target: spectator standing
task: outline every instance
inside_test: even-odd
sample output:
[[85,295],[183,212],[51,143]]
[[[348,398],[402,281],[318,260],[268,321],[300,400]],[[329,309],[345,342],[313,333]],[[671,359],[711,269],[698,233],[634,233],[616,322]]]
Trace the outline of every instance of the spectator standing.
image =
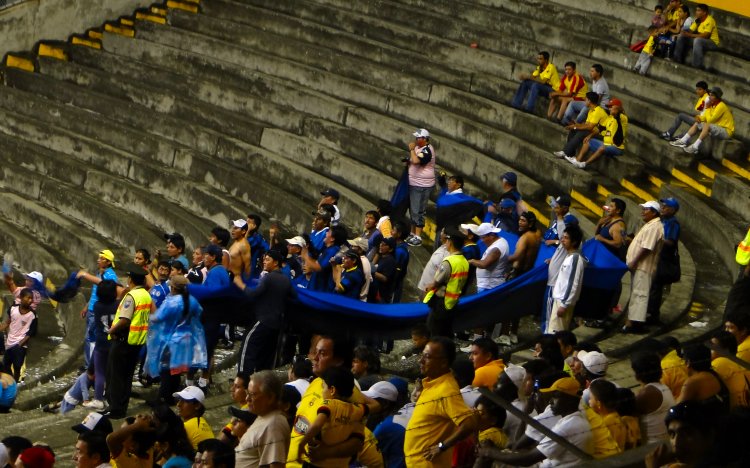
[[193,263],[186,276],[188,280],[191,284],[202,284],[207,274],[207,269],[204,265],[203,260],[203,256],[205,252],[205,247],[200,246],[193,249],[192,262]]
[[[227,229],[217,226],[212,229],[208,239],[210,245],[217,245],[220,249],[221,255],[218,261],[228,272],[230,265],[230,257],[229,250],[227,249],[231,236],[230,232]],[[205,257],[205,249],[203,253]]]
[[158,308],[163,302],[169,294],[170,291],[169,286],[169,281],[171,270],[170,263],[166,261],[160,261],[157,266],[157,279],[149,290],[149,294],[150,294],[154,303],[154,307]]
[[624,247],[627,234],[625,221],[623,217],[626,207],[625,202],[619,198],[612,198],[604,209],[605,214],[597,223],[595,234],[595,239],[600,242],[615,256],[624,262],[625,259],[625,251]]
[[247,226],[247,241],[251,250],[251,256],[250,260],[251,270],[250,276],[253,280],[259,278],[263,269],[262,262],[263,256],[270,248],[268,243],[262,235],[260,231],[262,220],[260,216],[251,212],[246,218]]
[[444,259],[435,275],[432,283],[425,288],[427,292],[423,301],[431,308],[427,320],[427,324],[432,336],[453,336],[453,322],[454,318],[452,310],[458,302],[464,290],[468,275],[469,263],[461,253],[465,237],[456,230],[447,232],[449,241],[448,247],[449,255]]
[[603,127],[608,116],[606,111],[599,105],[599,95],[592,91],[586,94],[586,106],[589,110],[585,123],[579,123],[576,122],[568,124],[565,128],[569,131],[566,143],[562,151],[553,152],[553,155],[559,158],[570,157],[574,157],[586,137],[597,127]]
[[[595,126],[591,131],[589,135],[584,138],[581,148],[576,158],[566,157],[566,159],[578,168],[583,169],[597,161],[602,155],[612,157],[622,156],[624,152],[628,129],[628,117],[623,111],[623,103],[618,99],[614,98],[609,101],[610,107],[610,114],[604,121],[603,127]],[[586,159],[588,151],[592,151],[591,155]],[[603,140],[594,137],[601,135]]]
[[436,181],[435,176],[435,166],[436,160],[435,151],[430,142],[430,132],[425,129],[419,129],[412,134],[417,139],[409,144],[409,156],[407,160],[409,187],[409,208],[412,227],[410,236],[405,239],[410,245],[418,246],[422,244],[421,235],[424,226],[424,218],[430,194],[434,189]]
[[[550,227],[544,232],[543,237],[545,245],[559,246],[562,238],[562,233],[564,229],[572,225],[578,225],[579,221],[570,211],[570,206],[572,201],[569,195],[563,194],[552,200],[551,205],[553,212],[554,218],[551,222]],[[561,218],[563,222],[561,231],[558,220]]]
[[391,237],[391,230],[392,226],[390,218],[393,208],[391,203],[387,200],[382,199],[377,202],[376,210],[380,216],[376,224],[376,228],[382,235],[385,238]]
[[659,32],[661,26],[652,25],[648,27],[648,32],[649,36],[647,41],[640,53],[637,61],[632,70],[638,73],[642,76],[645,76],[649,69],[655,52],[657,47],[657,39]]
[[383,238],[382,234],[377,228],[380,218],[379,212],[372,210],[366,213],[363,225],[363,231],[361,237],[367,241],[367,244],[363,250],[369,259],[372,259],[375,254],[379,245]]
[[[550,102],[547,114],[547,119],[560,122],[568,106],[571,101],[584,101],[588,88],[583,76],[576,72],[576,62],[569,61],[565,63],[564,72],[558,88],[549,94]],[[557,109],[557,118],[554,114]]]
[[578,251],[582,240],[583,234],[577,223],[565,228],[558,251],[565,250],[565,256],[560,265],[548,302],[547,328],[545,333],[552,334],[559,331],[568,329],[575,305],[580,295],[583,285],[583,278],[586,261]]
[[325,205],[329,205],[333,207],[333,213],[331,217],[331,226],[338,226],[340,222],[341,218],[341,214],[337,203],[340,197],[340,193],[336,189],[328,188],[320,193],[322,197],[318,204],[318,211]]
[[515,252],[507,258],[512,268],[509,274],[508,279],[514,278],[532,269],[538,253],[542,240],[542,236],[538,228],[538,223],[535,213],[528,211],[521,214],[518,224],[518,232],[520,236],[515,248]]
[[497,205],[497,212],[492,221],[493,225],[505,232],[516,233],[518,232],[518,216],[516,210],[516,202],[510,198],[503,198]]
[[691,126],[696,122],[696,117],[704,115],[709,105],[710,101],[709,89],[708,84],[704,81],[698,81],[695,86],[695,92],[698,99],[697,99],[692,113],[681,112],[676,116],[672,126],[660,135],[662,139],[669,141],[676,139],[675,136],[677,131],[682,124],[685,123]]
[[639,205],[642,209],[641,216],[645,224],[639,231],[629,246],[626,257],[627,265],[632,274],[631,294],[628,309],[628,320],[622,331],[626,333],[638,333],[643,332],[647,314],[648,304],[652,281],[656,271],[664,237],[664,228],[659,218],[661,206],[657,201],[648,201]]
[[337,263],[333,265],[332,273],[334,285],[334,292],[353,299],[359,299],[365,281],[362,269],[360,257],[356,252],[349,250],[343,254],[341,264]]
[[[189,263],[184,253],[186,245],[185,240],[182,234],[176,232],[171,234],[167,233],[163,235],[166,241],[166,250],[171,262],[178,262],[182,264],[186,272],[189,267]],[[159,254],[155,260],[160,261]]]
[[25,279],[25,286],[19,286],[15,283],[9,264],[6,273],[4,270],[4,281],[8,289],[13,295],[17,303],[21,292],[25,287],[32,291],[33,297],[31,308],[35,311],[42,298],[40,291],[44,285],[44,279],[42,273],[34,271],[23,275]]
[[396,240],[396,245],[393,253],[396,264],[397,271],[394,286],[393,303],[398,303],[402,301],[403,288],[408,269],[408,265],[410,260],[409,245],[405,240],[407,233],[407,227],[405,223],[401,222],[396,222],[393,231],[393,236]]
[[373,280],[372,275],[372,266],[370,261],[367,256],[369,242],[363,237],[359,237],[348,241],[351,250],[358,255],[361,263],[361,270],[363,277],[363,283],[358,296],[361,301],[366,302],[371,284]]
[[[590,68],[589,73],[592,83],[590,91],[597,94],[599,106],[603,108],[608,108],[610,97],[608,84],[604,76],[604,70],[601,64],[595,64]],[[566,126],[575,123],[582,123],[586,121],[589,111],[586,100],[583,101],[574,101],[569,104],[561,123]]]
[[94,306],[95,326],[96,340],[93,355],[93,363],[95,377],[94,382],[94,399],[87,403],[83,403],[85,407],[100,410],[104,409],[104,397],[106,374],[110,348],[111,343],[108,338],[108,333],[113,323],[118,304],[117,300],[117,284],[111,280],[103,280],[98,286],[97,290],[98,300]]
[[94,306],[98,300],[97,291],[97,285],[103,280],[110,280],[116,282],[119,280],[114,270],[115,264],[115,258],[114,253],[110,250],[106,249],[99,252],[97,259],[98,275],[92,275],[82,269],[77,275],[77,277],[93,283],[90,299],[85,309],[81,311],[81,317],[86,319],[86,333],[84,347],[84,366],[88,367],[96,340]]
[[[537,66],[531,75],[521,73],[518,77],[521,83],[513,98],[511,104],[514,108],[533,113],[536,105],[536,101],[539,96],[548,97],[554,89],[559,89],[560,85],[560,77],[555,65],[550,62],[550,54],[546,51],[540,51],[537,56]],[[523,106],[524,100],[529,96],[525,106]]]
[[14,380],[19,382],[21,375],[21,369],[25,360],[29,341],[31,337],[36,334],[36,315],[31,307],[33,300],[33,294],[30,289],[24,288],[19,295],[19,302],[10,307],[7,314],[0,325],[0,331],[7,331],[7,336],[5,342],[5,353],[3,356],[3,367],[11,371]]
[[342,226],[336,226],[326,230],[324,241],[324,248],[315,259],[310,253],[309,249],[303,249],[302,257],[304,262],[303,269],[304,272],[312,271],[312,276],[310,280],[309,289],[324,292],[333,292],[334,288],[332,272],[333,264],[341,258],[340,252],[341,248],[347,241],[347,234],[346,229]]
[[373,287],[370,292],[370,302],[390,303],[392,302],[397,275],[397,267],[396,260],[393,254],[396,246],[396,239],[393,237],[383,239],[379,248],[379,253],[375,260],[377,263],[373,264],[374,271],[373,276]]
[[689,46],[692,46],[692,66],[700,69],[704,69],[704,53],[710,51],[717,50],[720,44],[719,33],[715,19],[709,13],[709,7],[702,3],[695,6],[695,20],[690,27],[689,31],[682,30],[676,41],[674,53],[674,60],[680,63],[684,62],[686,53]]
[[664,234],[663,247],[660,253],[656,272],[652,281],[649,296],[646,323],[654,325],[660,324],[660,310],[662,302],[664,287],[679,281],[681,272],[680,267],[680,261],[678,245],[681,231],[680,224],[675,215],[679,208],[679,202],[673,197],[660,200],[661,209],[660,218],[663,226]]
[[448,238],[445,233],[445,228],[438,233],[439,246],[432,254],[429,260],[425,266],[417,286],[420,292],[420,298],[423,298],[426,293],[426,288],[433,280],[435,274],[443,261],[449,254],[448,247],[447,248]]
[[240,219],[233,220],[230,233],[233,241],[229,249],[230,259],[230,265],[229,270],[235,277],[240,276],[243,280],[248,281],[251,277],[251,273],[253,266],[251,258],[251,248],[247,239],[248,225],[247,221]]
[[[670,145],[683,148],[685,152],[693,154],[698,153],[701,143],[708,138],[711,137],[721,140],[726,140],[732,138],[735,128],[734,119],[730,109],[722,99],[723,91],[718,87],[713,87],[709,92],[710,97],[708,106],[703,114],[695,116],[695,122],[684,136],[674,141],[670,142]],[[692,144],[688,144],[695,134],[699,134],[697,139]]]

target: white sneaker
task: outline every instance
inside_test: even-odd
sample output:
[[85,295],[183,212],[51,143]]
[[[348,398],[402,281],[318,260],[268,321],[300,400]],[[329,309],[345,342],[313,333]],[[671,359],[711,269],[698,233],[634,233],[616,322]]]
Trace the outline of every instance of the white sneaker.
[[518,342],[518,336],[515,334],[511,333],[510,336],[510,341],[512,345],[516,345]]
[[466,353],[470,353],[471,351],[471,345],[467,345],[469,346],[459,348],[461,352]]
[[694,146],[695,145],[692,145],[684,147],[683,146],[683,150],[687,153],[691,154],[695,154],[699,151],[698,147]]
[[669,142],[670,145],[683,148],[687,146],[687,143],[682,141],[681,139],[679,140],[677,140]]
[[503,346],[508,346],[512,345],[510,336],[506,335],[501,335],[495,339],[495,341],[498,345]]
[[567,156],[565,152],[563,151],[555,151],[557,152],[553,152],[553,155],[559,158],[563,158]]
[[93,409],[98,410],[103,410],[105,406],[103,402],[104,401],[94,399],[84,403],[83,404],[84,407]]
[[576,168],[583,169],[586,167],[586,163],[581,161],[574,160],[572,163]]
[[577,158],[569,156],[566,156],[563,158],[572,164],[574,164]]

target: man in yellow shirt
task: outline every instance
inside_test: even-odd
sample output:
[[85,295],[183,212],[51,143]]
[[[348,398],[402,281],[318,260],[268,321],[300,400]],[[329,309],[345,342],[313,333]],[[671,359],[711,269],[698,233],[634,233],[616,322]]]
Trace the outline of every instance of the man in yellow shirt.
[[[623,104],[619,99],[614,98],[609,101],[610,109],[610,114],[606,119],[604,123],[603,129],[596,125],[584,139],[577,158],[567,157],[565,158],[577,168],[584,169],[589,165],[593,163],[603,155],[614,157],[621,156],[625,148],[625,142],[628,126],[628,119],[623,110]],[[597,135],[602,135],[603,141],[595,138]],[[586,159],[589,150],[593,153]]]
[[586,94],[586,106],[590,109],[584,123],[571,123],[565,127],[569,132],[566,145],[562,151],[553,152],[553,155],[559,158],[563,158],[567,156],[572,157],[576,156],[578,150],[586,137],[595,129],[599,127],[603,128],[608,117],[607,112],[599,106],[600,95],[592,91]]
[[705,81],[698,81],[695,86],[695,92],[698,99],[697,100],[694,106],[694,111],[691,113],[680,112],[676,117],[671,127],[660,135],[664,140],[671,141],[677,137],[673,137],[682,123],[686,123],[691,126],[695,123],[695,116],[702,115],[705,111],[709,103],[710,97],[708,93],[709,87]]
[[505,365],[502,359],[498,359],[499,352],[497,344],[491,339],[482,337],[473,341],[470,347],[470,359],[474,367],[474,379],[472,383],[472,387],[483,387],[493,390],[500,374],[504,370]]
[[449,338],[437,336],[431,339],[425,347],[420,360],[420,369],[422,376],[423,390],[416,403],[413,414],[406,429],[404,444],[404,450],[406,465],[411,468],[430,467],[451,467],[453,447],[456,443],[464,439],[476,430],[477,422],[473,411],[465,404],[457,383],[451,372],[451,366],[455,358],[455,344]]
[[[670,142],[670,145],[683,148],[685,152],[692,154],[697,153],[702,142],[710,136],[721,140],[730,139],[734,132],[734,123],[733,116],[730,109],[722,100],[723,92],[720,87],[713,87],[709,92],[709,103],[704,113],[696,116],[695,119],[696,123],[680,139]],[[700,131],[700,134],[693,144],[688,145],[691,138]]]
[[720,43],[718,29],[714,18],[709,13],[709,7],[705,4],[697,4],[695,10],[695,20],[688,31],[683,30],[677,38],[674,53],[674,60],[680,63],[684,62],[686,52],[688,47],[692,45],[693,52],[692,57],[692,65],[697,68],[704,69],[703,57],[706,51],[718,50]]
[[[550,62],[550,54],[546,51],[540,51],[537,56],[538,67],[530,75],[523,73],[519,75],[521,83],[513,99],[511,104],[514,108],[533,113],[535,107],[536,101],[539,96],[548,97],[553,90],[559,88],[560,84],[560,77],[555,65]],[[524,108],[523,102],[528,94],[528,99]]]

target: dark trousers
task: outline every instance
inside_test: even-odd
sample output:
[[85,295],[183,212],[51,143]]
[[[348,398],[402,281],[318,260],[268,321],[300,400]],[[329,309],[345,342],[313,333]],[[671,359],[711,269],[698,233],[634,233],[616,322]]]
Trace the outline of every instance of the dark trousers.
[[26,348],[21,346],[16,345],[6,349],[3,358],[3,365],[6,370],[9,370],[12,365],[12,374],[14,379],[18,382],[20,378],[21,369],[26,356]]
[[744,276],[744,266],[740,266],[738,276],[735,282],[732,286],[728,295],[725,306],[724,321],[726,321],[727,316],[732,313],[737,312],[744,314],[750,314],[750,276]]
[[452,339],[453,337],[453,316],[451,311],[445,308],[445,301],[444,297],[439,297],[435,294],[428,303],[430,310],[426,324],[431,336],[443,336]]
[[141,345],[130,345],[126,341],[112,341],[110,349],[106,374],[106,382],[107,398],[112,416],[123,417],[127,411],[132,388],[132,380],[138,361]]
[[659,321],[660,317],[660,310],[662,303],[664,287],[665,285],[654,278],[652,281],[649,294],[647,313],[647,322],[655,323]]
[[241,348],[240,360],[238,364],[238,374],[251,374],[257,371],[270,369],[273,367],[276,355],[279,334],[279,330],[267,326],[258,320],[250,330],[246,331]]
[[110,347],[96,344],[93,354],[93,359],[95,378],[94,386],[95,392],[95,399],[103,401],[104,397],[106,376],[106,370],[108,366],[108,360]]
[[573,130],[568,133],[567,141],[564,147],[563,151],[567,156],[574,157],[577,153],[585,138],[590,132],[589,130]]

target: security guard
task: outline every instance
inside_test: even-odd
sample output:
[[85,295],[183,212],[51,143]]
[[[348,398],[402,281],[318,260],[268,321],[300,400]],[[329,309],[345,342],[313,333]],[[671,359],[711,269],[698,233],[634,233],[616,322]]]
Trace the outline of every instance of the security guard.
[[112,342],[109,355],[106,376],[107,399],[109,404],[108,416],[112,419],[119,419],[125,417],[131,392],[133,375],[138,361],[139,353],[147,338],[149,316],[154,309],[153,300],[144,286],[145,282],[145,272],[142,267],[131,263],[128,267],[128,283],[129,291],[123,298],[117,309],[113,323],[109,331],[109,338]]
[[443,261],[435,274],[433,283],[426,287],[427,293],[423,302],[429,305],[430,311],[427,320],[427,326],[432,336],[443,336],[453,338],[453,321],[454,317],[452,311],[465,289],[468,277],[469,265],[462,253],[462,249],[466,237],[455,228],[446,228],[446,234],[449,240],[448,245],[449,254]]

